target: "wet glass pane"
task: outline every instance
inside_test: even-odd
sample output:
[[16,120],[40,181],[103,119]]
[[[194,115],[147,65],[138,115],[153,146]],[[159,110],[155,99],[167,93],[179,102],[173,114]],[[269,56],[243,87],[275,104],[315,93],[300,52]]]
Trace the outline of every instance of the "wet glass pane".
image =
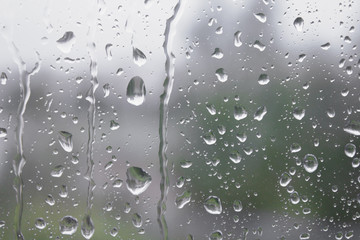
[[360,3],[355,1],[198,0],[66,1],[37,1],[4,0],[0,12],[0,239],[211,239],[360,239],[360,178],[359,174],[360,98],[360,60],[358,55]]

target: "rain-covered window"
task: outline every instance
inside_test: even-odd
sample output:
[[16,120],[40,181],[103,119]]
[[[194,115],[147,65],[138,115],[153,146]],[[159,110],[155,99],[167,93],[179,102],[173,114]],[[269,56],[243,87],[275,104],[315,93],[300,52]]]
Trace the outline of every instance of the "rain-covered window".
[[0,240],[81,239],[182,240],[309,239],[360,239],[360,90],[360,60],[358,46],[360,42],[360,1],[348,0],[118,0],[32,0],[2,0],[0,11]]

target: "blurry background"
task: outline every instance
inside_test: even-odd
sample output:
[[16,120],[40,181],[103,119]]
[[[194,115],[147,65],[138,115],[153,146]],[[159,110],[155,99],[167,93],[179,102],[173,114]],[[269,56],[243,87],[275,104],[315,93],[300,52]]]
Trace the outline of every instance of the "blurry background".
[[[170,99],[167,143],[169,185],[165,213],[170,239],[358,239],[360,235],[359,146],[360,124],[359,113],[360,61],[358,56],[360,3],[353,1],[283,1],[265,0],[253,1],[229,0],[183,1],[181,5],[182,13],[176,16],[177,24],[170,31],[174,41],[171,50],[175,57],[175,73],[173,90]],[[80,225],[86,210],[88,180],[84,178],[87,169],[88,115],[89,102],[86,98],[91,84],[90,61],[91,43],[95,44],[95,54],[99,86],[95,93],[94,180],[95,184],[92,213],[95,229],[93,239],[162,239],[156,215],[160,196],[159,134],[160,96],[164,90],[165,71],[164,34],[167,19],[173,15],[177,1],[146,0],[124,1],[73,1],[37,0],[33,1],[3,0],[0,9],[0,74],[0,211],[0,239],[14,239],[15,197],[13,163],[17,151],[15,135],[17,112],[20,101],[19,72],[11,50],[13,42],[30,72],[37,61],[36,52],[41,56],[41,70],[31,77],[31,94],[24,116],[24,147],[26,162],[23,170],[24,190],[24,207],[22,229],[25,239],[82,239]],[[151,182],[143,192],[135,197],[126,182],[133,167],[142,168],[137,179],[142,183],[151,176]],[[65,215],[76,218],[79,226],[71,235],[62,234],[58,226]],[[72,149],[61,147],[62,130],[71,134]],[[307,153],[316,156],[316,165]]]

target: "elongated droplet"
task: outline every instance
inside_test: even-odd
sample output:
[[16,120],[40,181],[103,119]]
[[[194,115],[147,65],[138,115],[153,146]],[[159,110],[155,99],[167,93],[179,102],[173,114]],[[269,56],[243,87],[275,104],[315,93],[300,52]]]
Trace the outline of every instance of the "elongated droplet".
[[303,31],[304,21],[301,17],[297,17],[294,21],[293,24],[297,31],[301,32]]
[[360,122],[358,121],[352,121],[344,127],[344,131],[348,133],[352,134],[356,136],[360,136]]
[[59,135],[58,136],[59,142],[63,149],[67,152],[71,152],[73,148],[72,134],[65,131],[59,131]]
[[59,39],[57,41],[57,45],[58,49],[62,51],[64,53],[69,53],[71,50],[76,41],[76,39],[74,33],[71,31],[67,31],[69,32],[65,32],[63,36]]
[[317,170],[318,166],[318,162],[316,157],[312,154],[306,154],[303,160],[303,164],[304,168],[308,173],[312,173]]
[[132,222],[134,227],[139,228],[142,226],[142,220],[141,216],[137,213],[133,214],[132,218]]
[[214,105],[212,104],[207,104],[206,107],[208,111],[211,115],[215,115],[216,113],[216,109]]
[[224,69],[222,68],[220,68],[216,70],[215,74],[217,78],[220,82],[226,82],[228,79],[228,75],[226,74]]
[[324,50],[328,50],[330,47],[331,46],[329,42],[326,43],[322,45],[321,46],[322,49]]
[[152,179],[150,175],[142,169],[138,167],[129,167],[126,172],[127,178],[126,182],[128,190],[134,195],[138,195],[142,193],[148,188],[150,184]]
[[258,121],[261,121],[266,114],[267,112],[267,110],[265,106],[260,106],[262,107],[259,107],[256,111],[254,115],[254,119]]
[[107,83],[103,85],[104,98],[108,97],[110,93],[110,87],[109,83]]
[[8,78],[5,72],[2,72],[0,77],[0,81],[2,85],[6,85]]
[[262,23],[265,23],[267,19],[266,15],[262,13],[255,13],[257,14],[254,13],[255,18]]
[[262,50],[263,52],[266,48],[267,47],[258,40],[256,40],[253,45],[253,47],[257,49],[262,52]]
[[233,208],[235,212],[241,212],[243,208],[242,202],[239,200],[234,200],[233,204]]
[[242,42],[240,38],[242,33],[240,31],[236,31],[238,32],[235,32],[234,37],[234,44],[236,47],[240,47],[242,44]]
[[51,176],[54,177],[61,177],[64,171],[65,167],[61,165],[57,165],[56,168],[55,166],[51,172]]
[[214,58],[219,59],[223,58],[223,54],[224,55],[221,49],[219,48],[215,48],[215,49],[211,56]]
[[83,237],[87,239],[90,239],[93,235],[95,231],[94,225],[90,215],[88,214],[86,214],[83,219],[81,227],[81,232]]
[[66,216],[62,218],[59,224],[59,228],[60,232],[64,235],[72,235],[77,231],[78,223],[77,219],[71,216]]
[[118,123],[113,120],[111,120],[110,123],[110,128],[111,130],[115,130],[119,129],[120,126],[119,123]]
[[209,237],[209,240],[223,240],[223,235],[221,231],[219,230],[212,232]]
[[191,201],[191,192],[187,190],[180,195],[176,197],[175,204],[179,209],[183,208],[185,205]]
[[142,78],[135,76],[130,81],[127,87],[127,101],[131,104],[135,106],[137,106],[141,105],[145,101],[146,91],[145,84]]
[[213,214],[221,214],[222,210],[222,206],[220,198],[219,198],[216,196],[210,196],[205,200],[204,207],[208,213]]
[[292,179],[290,175],[289,174],[285,172],[285,173],[282,174],[280,178],[280,186],[285,187],[290,183]]
[[147,60],[146,56],[142,51],[137,48],[133,48],[133,59],[135,64],[139,66],[143,66],[146,62]]
[[237,164],[241,162],[242,158],[239,152],[238,151],[234,151],[229,154],[229,158],[233,163]]
[[107,58],[107,60],[112,60],[112,51],[111,53],[112,47],[113,45],[109,43],[110,44],[106,44],[105,49],[106,54]]

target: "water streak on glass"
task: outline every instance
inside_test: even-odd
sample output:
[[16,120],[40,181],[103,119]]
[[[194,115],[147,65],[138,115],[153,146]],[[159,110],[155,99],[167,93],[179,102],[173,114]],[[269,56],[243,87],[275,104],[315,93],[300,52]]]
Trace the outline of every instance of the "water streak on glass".
[[160,231],[162,235],[164,240],[168,240],[168,231],[166,219],[165,220],[166,202],[167,195],[169,188],[169,180],[168,175],[167,164],[168,160],[166,155],[167,145],[167,132],[168,116],[169,106],[168,106],[171,94],[173,88],[174,76],[174,70],[175,56],[171,51],[172,43],[175,32],[174,25],[176,24],[176,20],[181,16],[180,6],[182,5],[182,0],[179,0],[174,9],[173,15],[167,20],[164,34],[165,38],[163,45],[164,52],[166,57],[165,68],[166,73],[166,77],[163,84],[164,88],[164,91],[160,97],[160,110],[159,133],[160,139],[159,150],[158,154],[159,154],[160,171],[161,177],[160,183],[161,197],[158,203],[157,209],[158,215],[158,220]]

